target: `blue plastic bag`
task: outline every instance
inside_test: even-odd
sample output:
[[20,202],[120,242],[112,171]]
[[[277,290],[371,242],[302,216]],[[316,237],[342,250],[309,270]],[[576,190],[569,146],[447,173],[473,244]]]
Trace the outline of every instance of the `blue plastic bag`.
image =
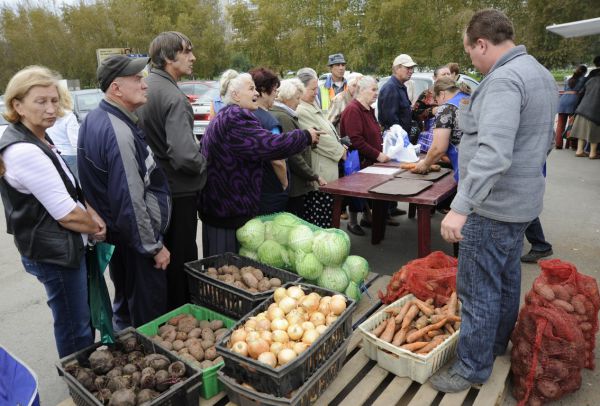
[[344,163],[344,175],[347,176],[359,171],[360,169],[360,159],[359,155],[358,150],[353,150],[348,152],[347,157]]

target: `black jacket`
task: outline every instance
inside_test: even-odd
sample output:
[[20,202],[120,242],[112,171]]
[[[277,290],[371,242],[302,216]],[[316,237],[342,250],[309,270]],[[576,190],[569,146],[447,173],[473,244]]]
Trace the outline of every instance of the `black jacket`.
[[[8,233],[14,236],[15,244],[21,255],[35,261],[63,266],[69,268],[79,268],[84,252],[83,240],[80,234],[62,227],[48,212],[44,206],[31,194],[25,194],[18,191],[9,184],[5,179],[0,178],[0,187],[5,213]],[[73,200],[83,202],[82,192],[78,187],[74,187],[61,165],[56,156],[48,146],[42,142],[21,123],[8,126],[0,141],[0,154],[9,146],[16,143],[25,142],[33,144],[40,148],[51,160],[62,179],[68,192]]]

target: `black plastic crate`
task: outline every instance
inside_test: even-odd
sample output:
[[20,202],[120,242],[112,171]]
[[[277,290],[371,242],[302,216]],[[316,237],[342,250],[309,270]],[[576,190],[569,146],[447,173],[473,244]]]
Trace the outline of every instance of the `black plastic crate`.
[[186,263],[185,268],[188,275],[189,290],[192,303],[209,308],[238,320],[250,312],[263,301],[273,294],[274,289],[263,292],[253,293],[229,284],[207,275],[206,271],[211,267],[218,268],[224,265],[234,265],[238,267],[251,266],[261,270],[268,278],[279,278],[283,285],[289,282],[299,283],[302,279],[300,276],[233,253],[226,253],[221,255],[213,256],[199,260]]
[[[174,406],[197,406],[199,403],[200,391],[202,383],[202,373],[193,368],[184,362],[186,369],[186,379],[173,385],[170,389],[164,392],[158,397],[152,401],[149,405]],[[65,380],[74,403],[79,406],[87,406],[89,405],[100,406],[104,405],[98,400],[80,383],[71,374],[66,371],[67,367],[72,364],[78,364],[84,367],[89,367],[88,357],[94,351],[104,344],[96,343],[91,346],[77,352],[61,359],[56,365],[59,374]],[[116,338],[124,337],[133,334],[142,345],[143,351],[146,355],[155,353],[165,355],[172,362],[178,361],[177,357],[169,351],[157,345],[154,345],[150,339],[139,333],[133,328],[127,328],[118,334]]]
[[264,393],[258,392],[242,385],[234,379],[226,375],[221,371],[218,372],[218,378],[224,385],[229,401],[239,406],[308,406],[314,403],[317,399],[335,379],[342,368],[345,360],[349,340],[346,340],[340,347],[333,356],[328,359],[323,366],[310,377],[305,384],[290,394],[290,397],[277,397]]
[[[302,386],[339,348],[352,333],[352,315],[357,305],[355,301],[347,297],[347,307],[345,311],[310,347],[291,362],[278,368],[272,368],[251,358],[240,355],[229,350],[228,345],[232,332],[243,326],[248,319],[265,310],[275,301],[272,295],[236,324],[216,345],[217,353],[223,357],[225,364],[222,370],[226,375],[239,381],[248,383],[258,391],[279,397],[286,397],[294,390]],[[306,294],[316,292],[322,296],[332,296],[340,293],[316,286],[300,283],[288,283],[285,287],[294,285],[301,286]]]

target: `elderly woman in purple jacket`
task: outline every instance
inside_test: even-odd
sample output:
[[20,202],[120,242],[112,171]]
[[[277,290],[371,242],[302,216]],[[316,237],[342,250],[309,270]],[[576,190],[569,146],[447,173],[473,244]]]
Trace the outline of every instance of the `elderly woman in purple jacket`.
[[210,123],[202,139],[200,152],[207,158],[207,182],[200,196],[199,214],[203,224],[203,256],[208,256],[239,251],[235,235],[236,229],[258,214],[263,172],[263,161],[283,159],[302,151],[309,145],[318,142],[319,132],[312,129],[306,130],[295,130],[282,135],[273,133],[263,128],[252,112],[258,108],[257,100],[258,94],[251,76],[245,73],[239,75],[236,71],[228,70],[221,76],[221,91],[225,105]]

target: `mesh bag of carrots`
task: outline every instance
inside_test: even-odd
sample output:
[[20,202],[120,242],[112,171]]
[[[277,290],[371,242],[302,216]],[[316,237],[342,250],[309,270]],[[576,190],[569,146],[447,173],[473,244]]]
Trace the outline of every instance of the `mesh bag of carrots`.
[[456,279],[458,260],[439,251],[436,251],[423,258],[416,259],[409,262],[393,275],[386,289],[386,293],[379,291],[378,294],[383,303],[388,304],[409,293],[413,293],[419,299],[425,301],[429,299],[433,299],[436,306],[442,306],[447,303],[451,295],[456,289]]
[[544,401],[557,399],[567,393],[577,390],[581,386],[581,368],[594,369],[594,357],[595,335],[598,330],[598,311],[600,307],[600,297],[595,279],[579,273],[573,264],[558,259],[538,261],[542,271],[525,297],[526,303],[520,313],[516,327],[511,338],[513,343],[512,358],[512,366],[514,382],[514,395],[522,404],[541,405]]

